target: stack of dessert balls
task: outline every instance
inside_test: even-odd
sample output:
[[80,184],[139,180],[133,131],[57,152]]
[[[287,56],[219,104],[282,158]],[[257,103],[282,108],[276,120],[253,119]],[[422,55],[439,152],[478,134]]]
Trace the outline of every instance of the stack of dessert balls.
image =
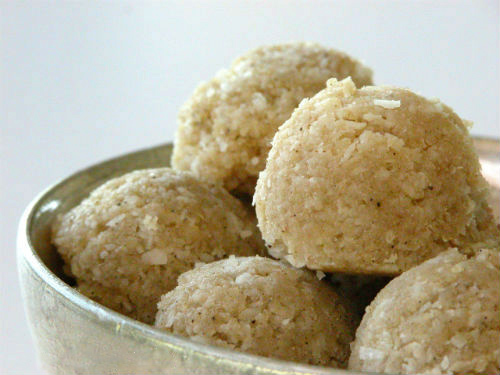
[[52,238],[80,292],[107,307],[158,328],[201,342],[277,359],[362,371],[409,374],[497,374],[500,370],[500,231],[488,203],[489,187],[483,177],[468,129],[470,124],[438,100],[425,98],[407,89],[390,86],[372,86],[372,71],[347,54],[312,43],[291,43],[258,48],[243,55],[209,81],[200,84],[180,111],[171,168],[139,170],[108,181],[54,223]]

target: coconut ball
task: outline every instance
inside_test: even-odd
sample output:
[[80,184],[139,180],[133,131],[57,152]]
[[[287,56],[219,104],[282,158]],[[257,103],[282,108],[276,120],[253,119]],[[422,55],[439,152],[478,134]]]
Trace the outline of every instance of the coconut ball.
[[335,77],[340,79],[350,76],[357,85],[362,86],[372,83],[372,72],[356,60],[341,52],[312,43],[288,43],[257,48],[236,59],[229,69],[220,71],[212,80],[200,84],[179,112],[178,119],[179,126],[175,140],[172,163],[174,168],[182,170],[192,170],[197,176],[210,181],[221,181],[227,189],[253,194],[258,174],[265,166],[265,162],[272,138],[277,129],[289,116],[302,99],[313,95],[323,88],[328,78]]
[[355,328],[355,318],[348,304],[339,297],[328,284],[319,280],[310,272],[297,269],[274,260],[258,257],[234,257],[198,267],[181,275],[177,287],[162,297],[159,303],[155,326],[173,333],[189,337],[197,341],[217,345],[236,350],[263,356],[318,365],[345,367],[349,354],[349,347]]
[[356,334],[349,363],[349,369],[360,371],[409,374],[498,374],[500,370],[500,268],[498,251],[483,250],[470,258],[453,249],[439,255],[404,273],[390,282],[378,295],[369,307]]
[[500,234],[487,203],[489,188],[481,173],[480,165],[465,123],[448,107],[436,100],[428,100],[408,90],[389,86],[356,88],[350,78],[341,81],[329,80],[327,88],[312,98],[304,101],[275,135],[265,170],[260,174],[254,199],[260,229],[272,256],[285,259],[295,266],[335,272],[396,275],[453,246],[470,249],[485,246],[499,246]]
[[233,254],[248,256],[260,253],[264,247],[255,222],[241,203],[222,188],[198,180],[189,173],[160,168],[135,171],[107,182],[91,193],[89,197],[63,216],[59,217],[53,228],[52,240],[76,279],[80,291],[104,305],[143,322],[153,323],[156,312],[156,305],[161,295],[176,287],[177,276],[193,267],[198,262],[209,262],[221,259]]

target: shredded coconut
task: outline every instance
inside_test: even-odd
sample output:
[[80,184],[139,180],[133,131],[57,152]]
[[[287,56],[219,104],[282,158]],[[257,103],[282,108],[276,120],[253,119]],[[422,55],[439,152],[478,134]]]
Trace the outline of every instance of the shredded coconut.
[[166,252],[161,250],[162,249],[154,249],[147,252],[146,252],[141,255],[141,259],[147,264],[154,265],[163,265],[167,264],[168,258],[167,254]]
[[120,214],[122,215],[119,215],[110,220],[106,223],[106,226],[111,227],[115,226],[116,225],[122,221],[125,217],[125,214]]
[[359,353],[360,359],[365,360],[380,360],[384,358],[385,357],[385,353],[379,350],[368,347],[363,346],[359,348]]
[[320,271],[316,271],[316,278],[317,276],[318,280],[322,280],[326,275],[324,272]]
[[453,336],[450,341],[456,347],[460,349],[464,347],[467,343],[467,341],[466,337],[462,334],[458,334],[454,336]]
[[387,109],[392,109],[399,108],[401,104],[400,100],[391,100],[375,99],[374,101],[374,105],[380,106]]

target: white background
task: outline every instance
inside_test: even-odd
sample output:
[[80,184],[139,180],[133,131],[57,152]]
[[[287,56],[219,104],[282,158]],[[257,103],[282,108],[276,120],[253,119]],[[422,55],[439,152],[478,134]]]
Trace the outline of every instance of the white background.
[[499,137],[499,6],[497,1],[287,1],[262,2],[212,1],[126,2],[0,2],[0,121],[1,127],[0,216],[0,281],[0,374],[37,373],[34,351],[23,312],[15,265],[15,235],[17,223],[24,207],[44,187],[80,168],[118,154],[173,140],[176,111],[200,80],[208,79],[219,69],[228,65],[235,56],[261,44],[295,40],[312,40],[343,50],[361,59],[374,70],[376,83],[387,83],[409,87],[427,96],[438,97],[454,108],[459,115],[476,123],[472,133]]

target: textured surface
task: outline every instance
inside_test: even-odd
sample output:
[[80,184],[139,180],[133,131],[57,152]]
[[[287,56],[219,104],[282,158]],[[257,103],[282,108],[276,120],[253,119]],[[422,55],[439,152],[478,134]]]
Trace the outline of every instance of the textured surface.
[[239,201],[221,188],[199,181],[186,172],[177,172],[167,168],[136,171],[111,180],[95,190],[87,199],[55,222],[53,233],[53,242],[67,264],[69,274],[75,276],[81,292],[106,306],[147,323],[153,323],[157,303],[161,295],[175,287],[178,275],[194,267],[195,263],[218,260],[231,254],[246,255],[255,255],[263,248],[260,235],[253,219]]
[[404,273],[389,283],[378,295],[369,307],[357,332],[349,364],[349,369],[361,371],[413,374],[498,374],[500,370],[500,269],[498,252],[484,250],[469,259],[454,248]]
[[312,364],[344,367],[349,355],[349,344],[352,340],[355,327],[353,314],[326,283],[320,281],[310,272],[296,269],[274,260],[259,257],[231,258],[201,266],[180,276],[178,287],[161,298],[155,325],[174,333],[189,337],[197,341],[210,343],[254,354]]
[[487,204],[489,188],[481,173],[481,168],[465,123],[448,107],[437,100],[428,100],[405,89],[385,86],[357,89],[350,79],[339,81],[333,79],[328,82],[328,87],[309,100],[305,100],[275,135],[265,170],[260,174],[254,198],[259,225],[271,255],[282,258],[299,267],[306,266],[312,269],[359,273],[398,274],[454,245],[469,249],[473,244],[481,243],[485,246],[499,246],[500,233]]
[[212,181],[222,181],[227,189],[253,193],[258,174],[264,167],[271,140],[278,127],[286,120],[302,99],[313,95],[325,87],[326,81],[333,76],[340,79],[351,76],[356,84],[360,86],[371,84],[371,71],[352,58],[341,52],[312,43],[291,43],[257,48],[236,59],[229,69],[220,71],[213,79],[198,86],[190,98],[181,109],[178,116],[179,127],[176,136],[172,164],[176,169],[190,170],[205,179]]

